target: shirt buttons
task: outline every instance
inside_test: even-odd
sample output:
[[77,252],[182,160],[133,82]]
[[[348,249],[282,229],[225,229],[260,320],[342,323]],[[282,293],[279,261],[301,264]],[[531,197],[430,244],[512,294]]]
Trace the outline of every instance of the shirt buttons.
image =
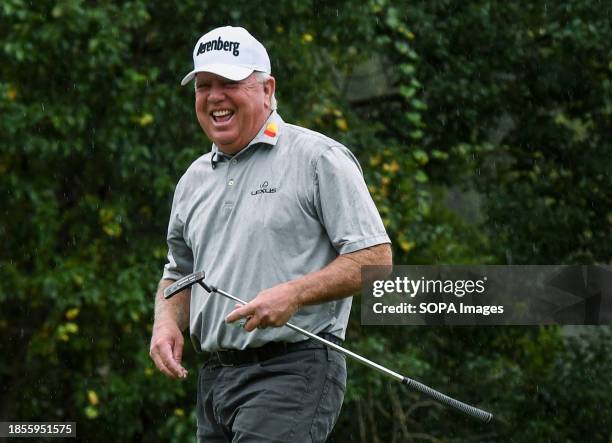
[[230,162],[233,164],[237,164],[238,161],[235,159],[234,159]]
[[231,179],[228,181],[228,185],[230,186],[233,186],[234,185],[234,181],[235,180]]

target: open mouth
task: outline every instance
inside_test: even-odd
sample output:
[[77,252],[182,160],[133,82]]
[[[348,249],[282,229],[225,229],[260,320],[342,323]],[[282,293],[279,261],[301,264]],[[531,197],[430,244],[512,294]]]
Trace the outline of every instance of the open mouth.
[[227,122],[233,117],[234,113],[234,112],[228,109],[225,109],[221,110],[217,110],[210,113],[210,114],[212,118],[216,123],[220,123]]

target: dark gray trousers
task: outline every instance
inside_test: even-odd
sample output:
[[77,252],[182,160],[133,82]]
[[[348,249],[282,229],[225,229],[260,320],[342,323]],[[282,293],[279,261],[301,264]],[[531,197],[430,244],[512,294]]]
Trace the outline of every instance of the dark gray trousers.
[[344,355],[326,348],[296,350],[261,362],[232,366],[221,366],[217,360],[208,360],[199,372],[197,407],[197,442],[325,442],[339,415],[346,387],[346,365]]

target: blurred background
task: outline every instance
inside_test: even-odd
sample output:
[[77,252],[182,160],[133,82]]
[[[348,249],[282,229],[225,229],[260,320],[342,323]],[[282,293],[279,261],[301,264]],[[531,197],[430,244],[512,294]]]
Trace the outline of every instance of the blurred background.
[[[18,421],[76,421],[79,442],[190,442],[195,440],[195,384],[201,357],[186,342],[185,363],[191,374],[184,382],[165,379],[148,357],[155,289],[166,257],[165,235],[174,186],[188,165],[211,148],[193,113],[194,88],[178,86],[182,76],[191,69],[193,44],[209,29],[228,24],[244,26],[265,44],[270,54],[282,118],[338,138],[356,154],[394,245],[395,264],[590,264],[611,262],[612,215],[611,140],[612,89],[611,2],[590,0],[545,1],[439,0],[405,2],[382,0],[338,1],[220,2],[2,0],[0,12],[0,419]],[[350,363],[347,396],[332,442],[612,442],[612,335],[609,327],[362,327],[356,298],[346,347],[452,395],[496,413],[496,423],[482,426],[413,393],[361,365]]]

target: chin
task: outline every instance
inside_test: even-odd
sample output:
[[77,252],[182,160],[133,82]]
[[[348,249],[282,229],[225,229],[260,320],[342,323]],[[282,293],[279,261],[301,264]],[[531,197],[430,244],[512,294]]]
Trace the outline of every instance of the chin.
[[218,147],[227,147],[232,146],[235,142],[235,140],[221,137],[217,137],[215,138],[211,138]]
[[205,131],[208,136],[218,147],[225,146],[232,143],[236,141],[236,137],[232,137],[225,132],[213,131],[207,132]]
[[231,153],[231,151],[235,151],[236,149],[234,145],[237,143],[233,140],[227,140],[216,138],[211,138],[211,139],[217,146],[219,148],[223,151],[227,153]]

